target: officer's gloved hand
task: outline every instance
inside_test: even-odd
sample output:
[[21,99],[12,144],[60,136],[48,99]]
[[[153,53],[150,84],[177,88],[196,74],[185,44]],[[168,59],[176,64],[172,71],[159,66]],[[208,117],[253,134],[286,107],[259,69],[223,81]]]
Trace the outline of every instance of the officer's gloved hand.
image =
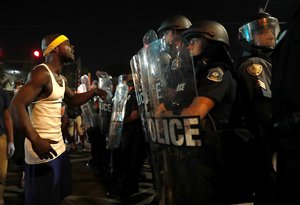
[[15,147],[13,142],[9,142],[7,148],[7,152],[8,158],[9,158],[13,156],[15,151]]

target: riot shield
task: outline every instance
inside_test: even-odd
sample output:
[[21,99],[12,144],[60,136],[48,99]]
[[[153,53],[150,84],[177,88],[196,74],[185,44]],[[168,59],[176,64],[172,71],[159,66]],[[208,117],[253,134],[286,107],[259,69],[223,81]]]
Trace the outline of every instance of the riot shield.
[[149,65],[147,55],[147,49],[150,43],[157,40],[157,36],[154,30],[150,30],[143,36],[143,45],[144,47],[140,49],[136,55],[130,61],[132,73],[135,85],[135,89],[139,91],[135,94],[137,94],[137,98],[139,107],[139,110],[141,117],[143,125],[143,129],[146,142],[148,142],[149,149],[147,153],[148,158],[150,163],[152,172],[155,190],[160,194],[161,187],[159,181],[159,167],[154,163],[158,160],[152,160],[155,155],[153,149],[153,143],[149,143],[149,139],[150,139],[148,126],[147,119],[150,115],[151,110],[151,104],[149,100],[149,92],[148,75],[148,71]]
[[[81,105],[80,107],[82,111],[83,124],[84,126],[85,131],[89,128],[94,126],[93,124],[93,120],[92,105],[91,106],[92,102],[91,100],[86,103]],[[77,89],[77,91],[78,93],[87,92],[89,88],[90,83],[87,75],[83,75],[82,77],[81,75],[81,83]]]
[[162,189],[160,179],[160,167],[157,163],[156,154],[155,150],[154,143],[149,142],[149,139],[151,139],[148,127],[147,119],[151,117],[151,112],[153,112],[152,104],[149,98],[149,92],[148,73],[149,65],[147,56],[147,52],[148,44],[144,43],[144,47],[138,51],[138,53],[133,57],[131,61],[132,65],[132,70],[133,76],[138,76],[134,82],[141,91],[139,91],[141,97],[136,97],[143,100],[139,108],[143,124],[144,131],[146,139],[148,143],[149,149],[148,157],[151,167],[154,185],[154,189],[156,190],[157,198],[160,198],[159,195],[161,192],[160,190]]
[[91,104],[93,103],[92,100],[91,100],[86,103],[80,106],[82,113],[83,123],[85,131],[86,130],[89,128],[94,126],[93,121],[93,115],[91,106],[92,106]]
[[136,97],[140,115],[141,115],[141,118],[143,126],[143,131],[146,141],[147,139],[147,127],[146,118],[145,114],[146,114],[144,103],[145,97],[144,99],[144,95],[142,91],[142,85],[140,79],[140,74],[141,66],[139,60],[138,55],[135,55],[130,61],[130,63],[133,79],[135,89],[136,93]]
[[[147,76],[148,63],[147,65],[146,60],[146,50],[149,44],[154,41],[158,39],[156,32],[154,30],[150,30],[144,35],[143,40],[143,46],[144,46],[135,56],[134,55],[130,61],[130,63],[133,79],[134,84],[136,92],[136,96],[139,109],[139,112],[141,116],[143,126],[143,130],[146,142],[148,139],[147,124],[146,115],[148,111],[147,106],[149,101],[147,97],[147,92],[142,92],[147,90],[148,85],[147,84],[147,78],[144,77]],[[143,80],[142,75],[143,75],[145,80]]]
[[147,48],[150,43],[158,39],[158,37],[155,31],[154,30],[150,30],[148,31],[147,31],[143,37],[143,47],[146,48]]
[[108,134],[109,130],[109,126],[111,118],[112,108],[113,107],[112,100],[113,94],[112,96],[113,90],[113,88],[112,77],[106,72],[97,71],[96,74],[98,78],[98,88],[105,90],[107,94],[106,99],[104,100],[100,98],[99,99],[99,120],[100,134],[104,136],[106,136]]
[[128,91],[128,87],[125,80],[123,75],[120,75],[113,100],[113,107],[110,124],[108,140],[108,149],[117,149],[120,145],[122,134],[123,125],[123,121],[125,113],[125,108],[127,100]]
[[171,43],[166,43],[163,38],[150,43],[147,49],[145,61],[141,59],[142,63],[147,64],[147,74],[142,73],[141,79],[147,82],[147,87],[143,86],[149,94],[150,110],[146,115],[147,119],[149,136],[149,143],[152,144],[152,158],[154,166],[154,171],[157,176],[155,183],[159,184],[156,191],[161,205],[204,204],[215,204],[216,196],[214,192],[216,190],[209,181],[215,174],[213,161],[215,160],[207,149],[200,123],[200,116],[180,116],[181,111],[189,106],[197,95],[195,73],[191,56],[184,41],[178,37]]
[[96,74],[98,78],[98,88],[100,88],[106,91],[107,94],[106,99],[107,101],[111,101],[112,97],[113,89],[112,77],[106,72],[97,71]]

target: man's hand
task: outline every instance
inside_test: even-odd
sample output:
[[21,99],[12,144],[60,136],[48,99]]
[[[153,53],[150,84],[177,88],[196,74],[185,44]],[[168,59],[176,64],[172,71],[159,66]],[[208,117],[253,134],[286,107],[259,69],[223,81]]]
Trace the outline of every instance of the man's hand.
[[107,95],[106,91],[103,90],[98,88],[94,88],[94,93],[100,97],[101,99],[105,100]]
[[32,147],[34,151],[39,157],[41,159],[53,159],[53,155],[56,156],[57,156],[57,154],[55,150],[51,147],[51,144],[56,144],[59,142],[52,140],[46,139],[40,138],[42,137],[37,137],[36,139],[31,142],[32,143]]
[[15,147],[13,142],[9,142],[7,148],[7,154],[8,158],[12,157],[13,156],[15,151]]

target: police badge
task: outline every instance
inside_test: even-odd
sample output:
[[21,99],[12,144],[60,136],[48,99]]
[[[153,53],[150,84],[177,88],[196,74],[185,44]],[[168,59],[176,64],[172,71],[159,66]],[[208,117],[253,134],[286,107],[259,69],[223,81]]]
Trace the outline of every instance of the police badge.
[[262,65],[258,64],[253,64],[247,67],[247,71],[250,75],[255,76],[259,76],[257,75],[261,74],[262,70]]
[[222,81],[222,77],[224,74],[223,70],[221,68],[217,67],[215,68],[213,68],[209,69],[209,72],[207,76],[208,79],[215,82],[220,82]]

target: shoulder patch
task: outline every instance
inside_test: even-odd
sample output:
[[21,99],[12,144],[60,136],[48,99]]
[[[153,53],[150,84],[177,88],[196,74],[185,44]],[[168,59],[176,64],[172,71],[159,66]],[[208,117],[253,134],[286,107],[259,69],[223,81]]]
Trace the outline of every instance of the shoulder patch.
[[250,65],[248,68],[247,66],[247,71],[250,75],[255,76],[257,76],[261,74],[262,70],[262,65],[258,64],[254,64]]
[[209,69],[209,72],[207,76],[208,79],[215,82],[221,82],[222,80],[222,76],[223,78],[224,73],[222,69],[218,67],[214,68]]

